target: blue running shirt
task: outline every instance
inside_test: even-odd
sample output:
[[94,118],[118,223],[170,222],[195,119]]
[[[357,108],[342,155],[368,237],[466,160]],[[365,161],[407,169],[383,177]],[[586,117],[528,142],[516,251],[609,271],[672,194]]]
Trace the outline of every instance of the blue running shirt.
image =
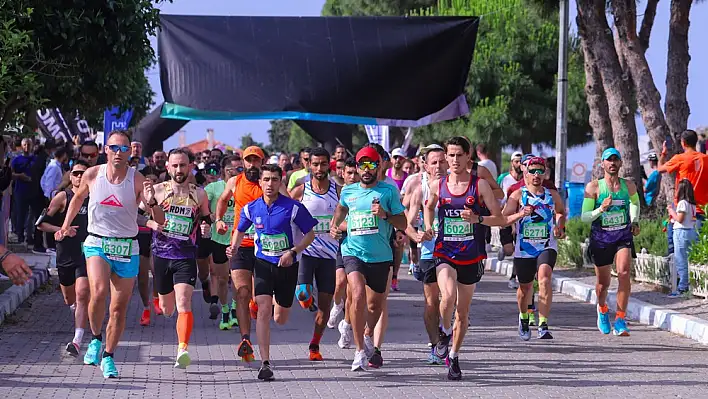
[[242,208],[237,230],[245,233],[251,226],[255,226],[255,253],[256,257],[274,264],[278,264],[280,256],[300,242],[304,235],[308,233],[317,225],[318,221],[312,217],[305,206],[299,202],[280,194],[275,201],[269,208],[262,197],[249,203]]
[[405,209],[401,203],[397,188],[387,183],[379,182],[372,188],[364,188],[359,184],[346,185],[341,191],[339,204],[348,208],[347,225],[347,234],[342,244],[341,249],[342,256],[349,256],[358,258],[367,263],[376,263],[392,261],[393,257],[390,243],[394,227],[383,219],[373,216],[371,206],[375,199],[379,200],[380,204],[389,215],[397,215],[402,213]]

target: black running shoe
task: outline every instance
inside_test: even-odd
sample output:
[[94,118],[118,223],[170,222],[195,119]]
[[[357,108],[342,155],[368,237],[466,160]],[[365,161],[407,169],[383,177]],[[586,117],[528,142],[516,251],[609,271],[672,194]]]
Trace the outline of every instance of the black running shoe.
[[264,381],[271,381],[275,379],[274,376],[271,366],[269,362],[264,362],[260,368],[258,373],[258,377],[257,378]]
[[78,357],[79,353],[79,349],[78,345],[73,342],[69,342],[66,347],[66,351],[69,355],[74,357]]
[[384,362],[382,357],[381,352],[378,348],[374,348],[374,352],[372,356],[370,357],[369,362],[369,367],[377,369],[381,367],[382,367]]
[[538,328],[538,338],[541,339],[547,339],[545,340],[553,339],[553,337],[549,330],[548,326],[546,322],[543,322]]
[[215,303],[210,303],[209,311],[210,315],[209,317],[211,320],[215,320],[217,319],[220,312],[220,307]]
[[208,304],[211,303],[211,298],[212,296],[210,290],[210,283],[208,279],[207,280],[203,280],[201,281],[202,291],[204,301]]
[[462,373],[459,365],[459,361],[457,357],[450,359],[449,360],[448,379],[451,380],[461,380],[462,378]]
[[452,335],[446,335],[444,332],[440,331],[439,340],[435,348],[435,353],[438,357],[443,359],[447,357],[449,352],[449,344],[451,340]]

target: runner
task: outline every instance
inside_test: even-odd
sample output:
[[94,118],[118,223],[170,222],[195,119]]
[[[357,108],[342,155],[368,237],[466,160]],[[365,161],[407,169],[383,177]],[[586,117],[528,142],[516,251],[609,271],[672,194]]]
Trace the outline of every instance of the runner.
[[314,307],[313,284],[315,278],[317,283],[317,311],[313,336],[309,346],[309,360],[314,361],[324,360],[319,350],[319,344],[330,316],[329,310],[335,290],[336,270],[336,260],[340,242],[329,236],[329,224],[339,199],[339,189],[328,177],[330,157],[328,152],[323,148],[313,148],[310,154],[310,180],[294,188],[292,192],[293,199],[301,202],[318,222],[314,229],[315,233],[314,241],[305,249],[301,258],[297,290],[298,298],[303,308],[310,309]]
[[[113,357],[125,325],[127,308],[139,267],[138,244],[136,238],[138,231],[137,219],[139,202],[148,207],[153,218],[159,224],[164,224],[164,215],[155,202],[153,184],[128,165],[130,137],[123,131],[112,131],[107,140],[107,164],[89,168],[84,174],[79,189],[70,202],[62,228],[54,234],[58,241],[77,235],[77,230],[72,223],[88,196],[88,236],[84,244],[90,288],[89,320],[93,336],[84,358],[84,364],[100,365],[105,378],[115,378],[119,376]],[[109,288],[111,293],[110,314],[106,331],[107,339],[104,352],[102,331]]]
[[517,236],[514,263],[514,269],[520,283],[517,292],[517,301],[520,313],[519,320],[519,336],[527,342],[530,338],[528,304],[530,299],[534,294],[534,279],[538,272],[539,298],[538,304],[539,314],[538,339],[553,339],[548,327],[548,320],[552,298],[552,272],[555,265],[558,251],[557,238],[562,237],[565,223],[565,207],[559,194],[542,186],[543,177],[546,172],[546,161],[538,156],[527,160],[525,176],[526,186],[515,192],[509,197],[502,214],[508,217],[521,210],[529,214],[518,221],[516,225]]
[[367,324],[371,328],[377,325],[382,312],[393,257],[391,243],[394,227],[405,230],[406,222],[403,207],[395,187],[378,181],[378,177],[381,157],[373,147],[364,147],[357,153],[356,160],[361,183],[347,186],[342,190],[341,197],[330,226],[330,233],[334,239],[340,237],[339,226],[348,215],[347,235],[342,244],[342,254],[352,301],[350,309],[356,351],[351,371],[366,370],[368,359],[375,355],[383,362],[379,349],[375,347],[364,347],[364,331]]
[[[211,262],[210,257],[212,253],[211,227],[203,226],[197,230],[197,264],[198,276],[201,282],[203,300],[210,305],[210,319],[215,320],[219,317],[219,308],[214,299],[216,296],[218,301],[218,296],[212,295],[210,269]],[[220,179],[221,172],[221,168],[219,163],[210,161],[204,165],[203,171],[199,171],[197,176],[203,175],[204,180],[203,185],[206,186]],[[226,323],[226,328],[223,328],[220,322],[219,329],[228,329],[231,323]],[[218,157],[219,151],[211,151],[216,156]],[[200,223],[205,224],[205,220]]]
[[[490,186],[485,180],[470,173],[467,168],[470,160],[470,142],[462,137],[453,137],[446,142],[446,154],[451,174],[430,182],[430,196],[425,207],[424,218],[425,232],[420,241],[430,241],[434,235],[433,227],[437,205],[439,225],[433,256],[435,258],[437,282],[442,296],[440,311],[442,318],[442,332],[435,348],[438,358],[446,358],[446,362],[449,367],[448,379],[457,380],[462,378],[458,356],[469,322],[469,310],[476,283],[480,281],[484,271],[483,261],[486,257],[485,240],[488,228],[481,225],[502,225],[508,222],[506,218],[501,217],[498,203]],[[456,305],[453,345],[448,354],[448,347],[453,334],[452,317]]]
[[611,279],[611,264],[615,263],[618,276],[617,309],[613,332],[616,336],[629,336],[630,332],[626,325],[626,312],[631,290],[630,269],[632,265],[632,258],[636,258],[633,237],[639,234],[638,220],[640,212],[639,199],[635,183],[619,177],[619,171],[622,165],[620,153],[614,148],[608,148],[602,152],[602,167],[604,171],[604,178],[590,182],[586,187],[581,216],[583,221],[592,223],[589,248],[589,253],[595,265],[597,280],[596,285],[598,318],[597,323],[598,329],[604,334],[609,334],[612,329],[609,319],[609,310],[606,301]]
[[[234,297],[229,308],[228,296],[229,286],[229,264],[225,249],[229,246],[234,217],[234,200],[232,196],[228,201],[228,206],[224,218],[228,228],[227,232],[223,234],[218,233],[216,225],[211,225],[211,237],[206,250],[212,257],[210,273],[211,277],[211,286],[215,295],[211,295],[210,304],[211,319],[215,319],[221,311],[221,319],[219,323],[219,329],[226,330],[238,325],[236,301]],[[205,188],[212,212],[215,214],[218,200],[223,193],[226,186],[226,181],[238,175],[238,170],[240,162],[235,156],[226,156],[221,162],[222,179],[208,184]],[[221,308],[217,307],[220,300]]]
[[187,349],[193,325],[192,305],[191,300],[197,277],[196,255],[197,251],[196,241],[200,220],[211,222],[208,199],[205,192],[194,184],[187,182],[192,162],[188,150],[180,148],[169,151],[167,164],[170,180],[155,186],[155,198],[164,212],[166,221],[164,227],[153,233],[152,249],[154,256],[154,282],[158,289],[161,311],[170,318],[177,307],[178,315],[176,325],[178,340],[178,350],[174,367],[184,369],[192,362]]
[[[340,224],[339,230],[342,236],[339,241],[340,245],[337,255],[336,266],[336,285],[333,300],[333,304],[328,323],[328,328],[333,328],[337,326],[340,333],[340,337],[338,341],[338,346],[343,349],[349,348],[352,338],[352,331],[350,315],[351,296],[348,289],[347,277],[341,252],[341,244],[346,236],[346,220]],[[347,185],[359,183],[359,176],[357,169],[355,158],[351,157],[346,160],[344,175],[345,186]],[[345,317],[337,324],[339,318],[343,313]]]
[[[279,193],[282,183],[282,170],[276,165],[263,165],[260,176],[260,182],[263,193],[263,197],[249,203],[241,209],[237,231],[233,236],[231,245],[227,251],[227,256],[236,255],[234,248],[238,248],[251,226],[255,226],[255,262],[254,273],[255,299],[258,306],[257,333],[262,365],[259,370],[258,379],[268,381],[274,379],[270,358],[270,319],[281,325],[286,324],[294,298],[298,277],[298,262],[301,254],[313,241],[315,237],[314,227],[318,224],[317,219],[313,218],[303,204]],[[273,307],[273,298],[276,302]]]
[[[408,227],[406,231],[409,237],[419,243],[421,248],[421,253],[417,268],[419,274],[418,278],[423,282],[423,291],[425,302],[423,318],[425,327],[432,347],[427,359],[428,364],[443,364],[445,359],[436,355],[435,348],[440,338],[440,290],[437,283],[435,261],[433,256],[435,241],[438,231],[438,218],[434,216],[433,227],[434,236],[431,240],[423,241],[424,231],[418,231],[418,225],[416,221],[430,197],[430,182],[440,179],[447,174],[448,166],[445,156],[445,151],[440,145],[431,145],[424,148],[420,155],[424,163],[420,182],[414,185],[410,195],[406,195],[410,200],[407,212]],[[437,205],[434,212],[437,213]]]
[[[250,339],[250,317],[257,318],[257,304],[252,300],[253,284],[253,273],[256,260],[254,250],[253,234],[255,230],[251,228],[244,237],[237,251],[230,259],[231,278],[234,286],[234,295],[236,296],[238,321],[241,334],[241,341],[238,346],[237,353],[242,360],[249,362],[254,360],[253,349]],[[234,204],[234,226],[238,223],[242,208],[252,201],[262,197],[263,191],[259,185],[260,171],[265,156],[262,150],[256,146],[250,146],[243,151],[244,172],[229,179],[223,192],[219,198],[216,210],[217,233],[222,235],[227,233],[229,225],[224,220],[230,199]],[[283,183],[280,187],[281,194],[287,195],[286,188]],[[232,237],[236,234],[232,231]]]
[[[88,219],[88,197],[83,202],[73,224],[76,228],[76,235],[57,242],[57,253],[56,262],[60,285],[65,302],[71,309],[74,314],[75,331],[73,340],[66,345],[66,352],[70,355],[75,357],[79,356],[84,331],[88,322],[88,308],[90,291],[86,267],[86,261],[82,252],[82,243],[86,240]],[[49,233],[57,233],[64,221],[69,203],[79,189],[83,175],[89,167],[88,163],[76,160],[70,172],[71,188],[57,193],[52,199],[46,212],[46,216],[38,221],[40,230]]]

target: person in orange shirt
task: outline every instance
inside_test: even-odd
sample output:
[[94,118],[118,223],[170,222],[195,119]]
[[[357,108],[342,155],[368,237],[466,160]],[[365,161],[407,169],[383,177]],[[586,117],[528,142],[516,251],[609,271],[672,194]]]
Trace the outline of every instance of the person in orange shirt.
[[[228,221],[233,220],[233,226],[238,224],[242,208],[249,203],[261,197],[263,192],[259,184],[260,173],[265,157],[263,150],[256,146],[251,146],[243,150],[244,172],[229,179],[224,190],[217,203],[216,214],[217,232],[224,235],[228,230],[228,226],[224,220],[230,199],[234,199],[233,215],[229,215]],[[234,295],[237,305],[237,314],[241,335],[241,339],[237,351],[242,360],[249,362],[254,359],[254,352],[250,339],[250,323],[249,304],[252,300],[253,269],[256,260],[254,248],[253,231],[248,230],[237,251],[231,258],[230,262],[231,276],[234,286]],[[281,194],[288,196],[284,184],[281,188]]]

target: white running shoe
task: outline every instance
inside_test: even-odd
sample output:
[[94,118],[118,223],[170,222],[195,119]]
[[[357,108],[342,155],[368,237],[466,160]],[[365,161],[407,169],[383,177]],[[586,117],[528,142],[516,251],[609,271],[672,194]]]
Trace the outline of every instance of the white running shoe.
[[518,289],[519,286],[516,278],[510,278],[508,284],[509,289]]
[[338,346],[342,349],[349,348],[351,344],[353,336],[351,325],[345,325],[346,321],[342,320],[338,325],[338,329],[340,333],[340,338],[338,341]]
[[186,369],[191,363],[191,359],[188,352],[185,350],[179,350],[174,367],[175,368],[182,369]]
[[333,304],[332,308],[330,312],[329,319],[327,323],[327,327],[331,329],[334,329],[337,325],[339,317],[342,315],[344,307],[344,300],[342,300],[340,304]]
[[354,360],[352,364],[351,370],[354,371],[367,371],[368,369],[368,358],[365,353],[365,351],[361,350],[363,351],[359,351],[355,352],[355,355]]
[[365,335],[364,338],[365,349],[365,353],[368,360],[374,353],[374,345],[373,341],[371,337]]

